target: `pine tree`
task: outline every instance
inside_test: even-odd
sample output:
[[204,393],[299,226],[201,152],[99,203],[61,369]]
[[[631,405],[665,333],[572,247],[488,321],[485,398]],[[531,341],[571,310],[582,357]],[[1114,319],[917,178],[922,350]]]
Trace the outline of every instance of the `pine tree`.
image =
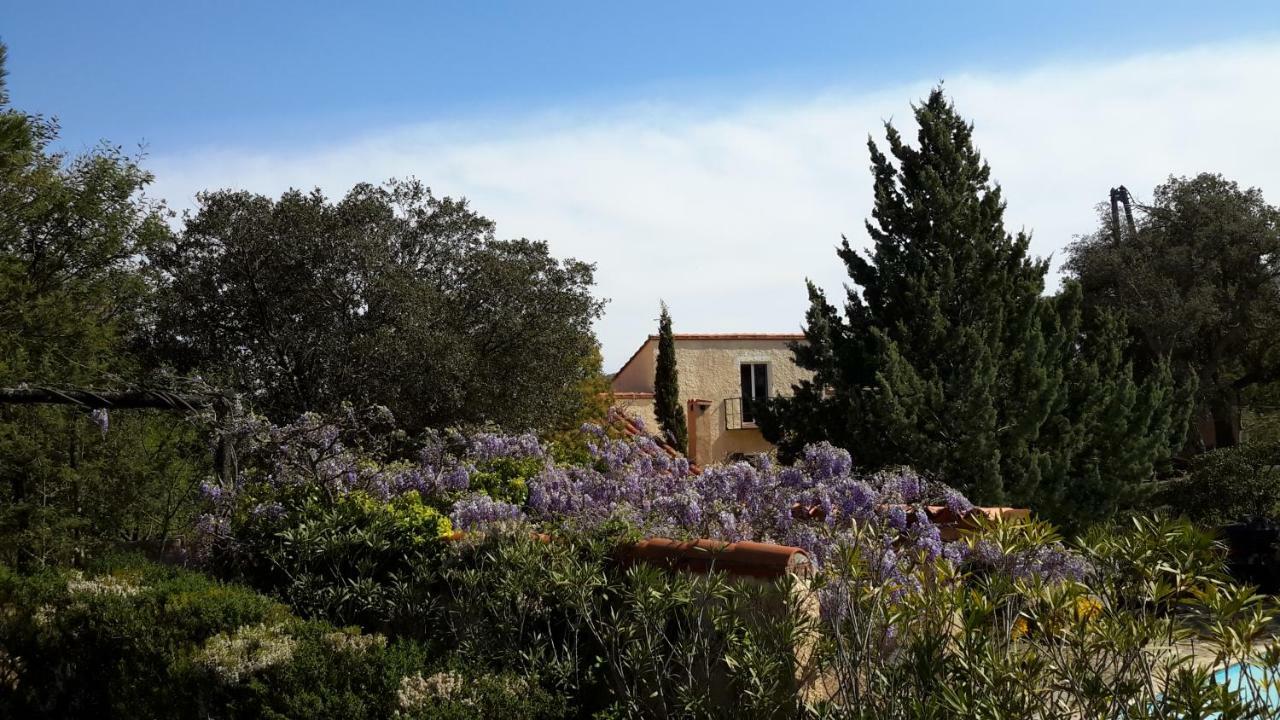
[[1123,359],[1123,333],[1104,315],[1085,323],[1078,287],[1069,283],[1057,297],[1042,298],[1047,263],[1028,255],[1029,236],[1005,232],[1001,192],[972,142],[972,130],[938,88],[914,112],[919,127],[918,148],[907,145],[892,124],[886,124],[888,155],[869,139],[875,196],[872,218],[865,225],[874,245],[869,258],[858,254],[845,239],[838,251],[852,281],[843,317],[811,282],[804,342],[794,346],[795,361],[815,376],[766,408],[762,418],[765,435],[790,453],[806,443],[825,439],[849,449],[860,464],[873,467],[905,463],[943,477],[981,503],[1025,503],[1059,521],[1110,512],[1169,455],[1174,406],[1166,374],[1137,385]]
[[680,403],[678,378],[671,318],[666,303],[662,302],[659,323],[659,336],[654,385],[655,415],[668,442],[682,452],[686,452],[687,438],[687,429],[684,411]]

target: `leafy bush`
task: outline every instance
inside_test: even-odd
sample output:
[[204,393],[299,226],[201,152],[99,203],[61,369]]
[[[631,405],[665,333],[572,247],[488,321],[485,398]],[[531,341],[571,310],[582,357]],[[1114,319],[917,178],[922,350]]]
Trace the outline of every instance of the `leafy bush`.
[[532,466],[541,467],[539,444],[530,437],[503,438],[481,434],[469,442],[457,436],[431,436],[418,450],[416,463],[396,458],[397,447],[367,430],[371,424],[390,422],[375,411],[361,416],[351,412],[331,423],[311,414],[288,426],[276,427],[251,417],[234,431],[245,460],[243,472],[234,486],[206,485],[209,513],[201,517],[202,552],[211,567],[283,597],[303,614],[385,630],[416,622],[430,611],[423,573],[454,529],[448,514],[463,499],[473,504],[476,497],[523,498]]
[[1197,521],[1217,526],[1254,519],[1280,520],[1280,442],[1249,444],[1211,451],[1197,457],[1188,476],[1170,484],[1163,496],[1173,509]]
[[486,536],[460,545],[445,558],[439,575],[446,593],[446,611],[432,626],[441,642],[457,648],[459,654],[495,671],[540,678],[558,694],[573,698],[581,715],[604,713],[611,717],[791,717],[798,711],[794,649],[801,618],[785,589],[766,583],[740,583],[720,573],[708,575],[673,574],[647,565],[622,566],[613,557],[616,535],[610,532],[564,535],[549,543],[520,534]]
[[6,608],[3,637],[7,652],[24,660],[18,690],[9,700],[25,711],[53,717],[90,715],[98,708],[112,708],[116,714],[164,715],[163,708],[176,701],[172,662],[178,649],[198,643],[229,627],[267,622],[280,622],[290,617],[285,607],[246,589],[217,583],[202,576],[134,561],[112,561],[79,574],[50,570],[25,578],[6,570],[0,576],[0,604]]
[[[592,530],[619,522],[649,535],[777,542],[804,547],[820,559],[831,541],[830,529],[841,530],[856,522],[889,523],[912,540],[927,543],[933,553],[944,552],[936,535],[924,531],[932,523],[916,510],[923,504],[944,504],[962,515],[973,507],[964,497],[942,484],[901,467],[870,474],[855,473],[849,453],[825,443],[806,447],[798,463],[781,467],[764,458],[710,467],[694,477],[685,458],[671,458],[649,438],[616,438],[600,427],[584,426],[591,463],[562,465],[532,436],[434,434],[412,451],[398,448],[399,460],[368,438],[357,415],[326,420],[309,414],[290,426],[277,427],[252,419],[240,431],[245,468],[233,487],[208,486],[209,511],[200,524],[211,553],[229,558],[232,564],[284,568],[291,577],[306,574],[293,558],[263,563],[260,558],[277,552],[271,544],[313,524],[314,517],[352,503],[371,513],[375,504],[393,506],[410,497],[449,516],[452,529],[480,531],[495,525],[532,524],[551,531]],[[397,553],[420,542],[365,542],[372,564],[404,570],[421,562],[421,556],[382,557],[371,546],[385,545]]]
[[[1212,672],[1239,662],[1259,668],[1259,678],[1278,678],[1280,647],[1270,641],[1271,601],[1223,581],[1223,548],[1185,520],[1139,519],[1095,533],[1068,549],[1045,524],[993,524],[966,537],[967,559],[957,564],[920,546],[905,545],[891,524],[862,523],[832,532],[831,551],[814,579],[766,583],[712,575],[675,574],[643,565],[628,568],[611,563],[606,537],[564,535],[549,543],[520,535],[493,535],[463,544],[444,558],[443,585],[453,594],[437,627],[463,655],[524,676],[537,675],[577,702],[580,712],[610,717],[803,717],[848,718],[1000,717],[1072,718],[1095,717],[1275,717],[1271,712],[1213,684]],[[1208,659],[1192,662],[1193,642]]]
[[[361,443],[360,433],[306,418],[290,428],[262,428],[237,487],[212,491],[207,533],[213,555],[309,615],[343,619],[399,638],[449,650],[458,665],[392,673],[398,712],[426,712],[423,697],[475,706],[482,689],[521,688],[578,715],[617,717],[940,717],[944,716],[1131,717],[1244,713],[1230,694],[1214,689],[1209,672],[1188,660],[1192,640],[1215,651],[1216,667],[1251,661],[1271,674],[1280,662],[1280,650],[1259,650],[1271,610],[1261,598],[1225,584],[1220,545],[1184,521],[1144,520],[1094,533],[1071,547],[1047,524],[996,523],[948,545],[921,505],[944,504],[962,515],[972,507],[956,491],[904,468],[856,475],[849,454],[828,445],[810,446],[791,467],[761,459],[707,468],[699,477],[646,440],[622,439],[591,428],[590,465],[563,465],[528,436],[433,437],[416,452],[391,456]],[[781,542],[806,548],[820,570],[812,581],[754,584],[720,575],[687,575],[620,563],[613,549],[638,533]],[[214,643],[237,668],[283,656],[295,632],[259,621]],[[289,673],[309,645],[289,646],[293,659],[262,667],[258,679]],[[436,542],[444,514],[467,534],[449,542]]]
[[[565,703],[527,679],[509,674],[476,673],[409,640],[395,640],[294,617],[282,606],[247,589],[220,583],[198,574],[117,557],[84,573],[49,570],[23,577],[0,565],[0,670],[8,691],[0,694],[0,715],[7,717],[384,718],[398,714],[411,718],[560,717]],[[449,673],[479,678],[460,693],[421,693],[406,705],[402,690],[413,678]]]
[[[77,572],[46,571],[25,577],[0,567],[0,677],[12,690],[0,695],[0,713],[7,716],[324,717],[813,717],[836,718],[1004,717],[1274,717],[1211,682],[1213,669],[1250,662],[1265,680],[1280,671],[1280,646],[1269,643],[1270,601],[1222,582],[1221,547],[1186,522],[1156,519],[1095,533],[1072,552],[1055,548],[1055,534],[1045,525],[992,525],[965,538],[968,560],[958,564],[920,544],[906,546],[891,523],[861,523],[832,531],[831,551],[816,578],[772,583],[619,564],[610,552],[617,528],[541,541],[523,533],[487,534],[451,546],[433,571],[439,612],[423,619],[422,641],[377,635],[299,619],[263,596],[186,571],[123,559]],[[1080,576],[1045,571],[1063,552],[1077,559]],[[1209,655],[1208,665],[1189,659],[1192,641]]]
[[210,453],[198,423],[175,418],[173,413],[137,411],[91,414],[80,408],[20,407],[0,407],[0,455],[7,465],[0,483],[0,562],[34,565],[80,562],[121,542],[161,545],[185,534],[199,509],[199,485],[209,466]]

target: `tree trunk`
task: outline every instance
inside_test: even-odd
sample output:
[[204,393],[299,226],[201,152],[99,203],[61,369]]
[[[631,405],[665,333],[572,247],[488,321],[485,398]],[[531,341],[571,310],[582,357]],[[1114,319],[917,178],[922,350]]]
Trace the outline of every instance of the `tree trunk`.
[[1238,403],[1232,398],[1221,398],[1213,404],[1212,413],[1214,433],[1214,448],[1224,448],[1233,447],[1239,443],[1240,427],[1240,420]]

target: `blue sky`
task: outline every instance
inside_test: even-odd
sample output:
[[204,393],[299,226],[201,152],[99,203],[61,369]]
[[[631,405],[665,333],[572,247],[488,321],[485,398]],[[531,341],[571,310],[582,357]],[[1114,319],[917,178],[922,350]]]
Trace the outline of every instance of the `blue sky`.
[[234,186],[274,196],[288,187],[318,187],[335,197],[357,182],[414,175],[443,195],[462,195],[498,224],[499,236],[546,238],[556,253],[596,262],[598,291],[611,302],[597,328],[609,370],[615,369],[653,328],[660,297],[672,307],[677,331],[795,331],[802,321],[807,277],[838,299],[845,278],[832,250],[842,233],[863,246],[870,199],[865,143],[886,118],[909,126],[910,104],[940,80],[968,118],[1008,202],[1007,225],[1033,232],[1032,249],[1058,264],[1071,237],[1094,229],[1094,205],[1122,182],[1142,197],[1167,176],[1215,170],[1280,200],[1280,140],[1273,119],[1280,116],[1280,2],[1032,2],[994,3],[636,3],[558,3],[10,2],[0,21],[0,39],[9,45],[10,88],[15,106],[59,117],[64,147],[77,151],[104,139],[130,147],[143,143],[157,180],[151,191],[179,209],[192,208],[199,190]]
[[929,2],[669,2],[623,3],[485,2],[13,2],[0,31],[11,48],[12,90],[17,104],[59,116],[69,146],[91,144],[102,137],[129,145],[145,140],[157,154],[179,147],[247,142],[281,144],[339,138],[379,126],[551,110],[560,106],[645,101],[724,103],[744,94],[786,94],[833,86],[864,90],[921,78],[939,78],[961,71],[997,70],[1056,59],[1096,59],[1280,31],[1280,2],[1027,2]]

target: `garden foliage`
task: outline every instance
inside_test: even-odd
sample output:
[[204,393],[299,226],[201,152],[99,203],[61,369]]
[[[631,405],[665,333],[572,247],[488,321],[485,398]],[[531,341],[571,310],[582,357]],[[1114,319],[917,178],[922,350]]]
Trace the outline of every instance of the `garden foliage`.
[[[317,552],[340,547],[358,557],[389,559],[394,573],[360,575],[351,567],[333,578],[280,553],[264,566],[281,577],[311,577],[300,585],[267,583],[297,607],[451,648],[487,663],[488,670],[538,678],[548,692],[573,699],[574,705],[640,717],[796,716],[867,717],[993,716],[1049,707],[1048,718],[1100,713],[1143,715],[1145,706],[1167,709],[1175,702],[1230,707],[1227,696],[1212,690],[1208,674],[1176,652],[1153,653],[1152,648],[1232,640],[1218,661],[1266,661],[1239,637],[1260,638],[1270,612],[1259,599],[1224,583],[1221,548],[1188,525],[1144,520],[1124,532],[1100,533],[1068,548],[1047,525],[996,525],[947,545],[920,506],[943,503],[962,515],[972,507],[961,493],[907,469],[858,473],[849,454],[824,443],[806,448],[792,466],[763,459],[706,468],[698,477],[647,439],[617,437],[589,426],[590,465],[563,464],[529,436],[433,437],[406,460],[371,462],[359,430],[306,419],[284,429],[261,425],[270,471],[249,462],[237,488],[215,497],[211,551],[238,553],[243,568],[259,553],[279,553],[274,543],[318,522],[309,504],[287,501],[301,486],[341,507],[353,497],[393,509],[408,496],[468,532],[462,539],[372,542],[378,550],[342,543],[317,543]],[[806,548],[820,571],[810,580],[761,588],[721,576],[688,576],[620,562],[614,549],[641,534],[780,542]],[[313,598],[334,591],[361,598],[398,597],[397,603],[347,615]],[[314,477],[289,469],[293,458],[323,473]],[[1053,691],[1069,684],[1084,688],[1073,694]],[[1181,686],[1187,697],[1156,690]]]
[[491,675],[446,664],[446,658],[419,643],[298,618],[281,605],[244,587],[219,583],[196,573],[157,566],[134,558],[115,557],[96,562],[86,571],[47,570],[23,577],[0,565],[0,716],[43,718],[158,717],[171,718],[389,718],[456,719],[561,717],[564,706],[537,686],[511,675]]
[[1280,442],[1261,442],[1244,444],[1211,451],[1195,457],[1187,474],[1168,483],[1161,496],[1175,511],[1203,524],[1214,527],[1257,520],[1280,522]]
[[[441,611],[425,618],[419,637],[383,636],[301,619],[259,594],[188,572],[116,559],[77,573],[48,570],[32,577],[0,573],[4,645],[0,660],[0,708],[11,714],[38,717],[136,716],[195,717],[489,717],[645,717],[676,718],[1183,717],[1268,718],[1276,716],[1212,682],[1213,671],[1237,662],[1251,663],[1273,678],[1280,651],[1265,642],[1274,611],[1266,600],[1222,581],[1220,547],[1183,522],[1141,521],[1084,538],[1074,550],[1084,572],[1077,579],[1038,572],[1025,561],[1056,541],[1048,526],[992,525],[964,543],[980,564],[926,558],[887,571],[881,553],[889,527],[861,524],[834,547],[821,573],[812,579],[750,584],[721,574],[670,574],[660,568],[612,564],[606,535],[576,534],[548,543],[524,534],[491,533],[451,546],[438,559]],[[1194,640],[1205,659],[1194,664],[1186,651]]]
[[[925,504],[945,505],[960,515],[973,508],[963,495],[906,467],[860,474],[848,452],[824,443],[805,448],[795,465],[779,465],[767,457],[708,468],[693,477],[686,459],[668,456],[651,438],[615,437],[600,426],[584,426],[592,461],[586,465],[560,463],[533,435],[429,434],[420,445],[388,444],[366,428],[370,422],[386,422],[385,414],[348,412],[333,422],[310,414],[285,427],[250,418],[235,429],[244,465],[232,486],[205,485],[209,511],[199,520],[198,546],[211,564],[222,564],[272,591],[313,596],[313,589],[348,586],[340,596],[303,605],[312,613],[324,607],[337,622],[358,622],[364,616],[340,609],[347,599],[373,607],[388,587],[408,589],[408,574],[460,531],[475,533],[494,528],[562,533],[627,528],[627,532],[670,537],[772,542],[802,547],[820,564],[857,524],[882,525],[897,544],[885,547],[886,563],[909,560],[898,540],[934,559],[964,560],[962,545],[943,546],[938,530],[920,507]],[[1074,572],[1066,563],[1052,571]]]

